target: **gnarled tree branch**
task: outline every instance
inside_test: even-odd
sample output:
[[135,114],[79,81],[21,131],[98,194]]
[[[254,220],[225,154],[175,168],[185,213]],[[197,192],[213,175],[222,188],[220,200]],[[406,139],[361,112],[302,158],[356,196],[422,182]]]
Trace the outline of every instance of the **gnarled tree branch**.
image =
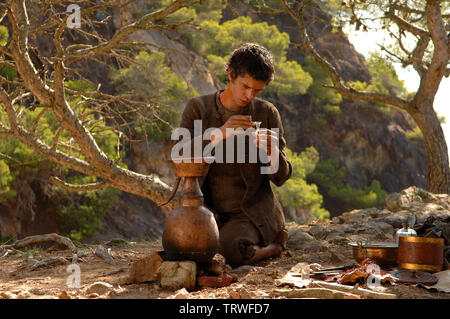
[[55,176],[54,176],[49,179],[54,183],[54,184],[58,186],[67,190],[76,192],[83,191],[91,191],[100,189],[111,186],[110,185],[107,181],[105,181],[80,185],[76,185],[74,184],[68,183]]
[[297,14],[285,0],[280,0],[287,12],[294,20],[297,24],[299,28],[299,32],[304,46],[316,63],[318,63],[329,75],[336,90],[342,95],[349,98],[389,104],[407,110],[409,107],[408,101],[400,98],[378,93],[370,92],[363,92],[355,90],[346,86],[341,79],[334,66],[328,61],[323,58],[316,50],[312,42],[307,33],[303,18],[303,11],[305,7],[305,4],[301,4]]
[[[23,82],[12,83],[27,88],[28,92],[16,90],[17,96],[13,99],[3,88],[0,92],[0,100],[8,116],[9,128],[2,124],[0,127],[2,136],[11,136],[21,141],[35,152],[54,162],[86,175],[97,177],[106,180],[103,184],[159,202],[172,190],[155,175],[143,175],[121,167],[104,153],[97,143],[93,134],[83,121],[90,114],[110,116],[104,109],[111,103],[119,102],[124,104],[145,103],[126,96],[111,96],[98,92],[79,93],[68,89],[65,85],[66,77],[69,72],[78,72],[68,68],[68,65],[81,59],[107,54],[119,46],[130,43],[125,39],[135,31],[148,28],[173,28],[178,25],[152,24],[185,6],[196,2],[199,0],[179,0],[160,10],[145,15],[136,22],[122,28],[109,40],[102,39],[99,45],[75,45],[65,49],[64,36],[66,29],[66,18],[62,18],[54,10],[47,21],[52,23],[44,23],[46,30],[55,29],[53,36],[56,53],[53,57],[40,57],[46,65],[44,70],[49,72],[49,78],[37,69],[30,55],[31,49],[28,44],[31,29],[25,0],[8,0],[8,16],[12,32],[8,48],[2,47],[0,53],[10,55]],[[53,133],[53,145],[48,145],[38,134],[39,121],[46,111],[53,112],[62,126]],[[20,116],[28,111],[28,107],[20,106],[16,111],[11,100],[18,103],[31,95],[39,101],[31,106],[45,109],[38,114],[31,131],[20,125]],[[81,111],[77,115],[77,106],[70,105],[67,94],[81,97],[85,104],[91,103],[91,109]],[[86,13],[112,6],[120,7],[132,2],[128,0],[101,5],[87,9]],[[63,133],[69,135],[74,140],[74,146],[59,140]],[[126,57],[118,52],[113,52],[117,58]],[[86,188],[93,188],[101,185],[90,185]],[[50,9],[55,3],[49,3]],[[121,117],[120,112],[114,116]],[[95,31],[89,35],[94,36]]]
[[80,59],[104,54],[114,48],[120,46],[120,43],[133,33],[137,31],[144,30],[158,29],[163,27],[156,25],[151,25],[152,22],[162,19],[167,16],[183,7],[196,2],[191,0],[177,0],[169,6],[158,11],[146,14],[137,21],[120,29],[109,41],[101,43],[95,46],[76,50],[73,54],[66,57],[65,62],[68,65]]

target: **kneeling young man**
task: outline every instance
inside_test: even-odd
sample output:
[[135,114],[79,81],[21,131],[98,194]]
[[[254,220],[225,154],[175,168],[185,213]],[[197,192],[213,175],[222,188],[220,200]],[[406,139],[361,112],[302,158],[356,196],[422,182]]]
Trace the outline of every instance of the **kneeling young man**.
[[[284,215],[280,204],[272,192],[270,181],[277,186],[281,186],[291,175],[292,167],[285,153],[285,142],[282,124],[279,113],[275,106],[269,102],[256,97],[273,79],[274,72],[273,57],[265,48],[259,45],[246,43],[233,51],[227,65],[228,83],[225,89],[212,94],[193,98],[188,102],[183,113],[180,126],[189,129],[194,138],[194,120],[202,120],[202,133],[209,128],[217,128],[211,135],[211,144],[223,150],[223,162],[217,160],[211,164],[208,174],[200,183],[206,206],[215,213],[219,228],[220,252],[232,267],[253,263],[265,258],[279,256],[285,248],[287,237]],[[240,132],[251,129],[255,122],[261,122],[261,129],[252,131],[252,140],[265,156],[265,161],[249,161],[249,149],[250,139],[246,140],[245,162],[236,160],[236,154],[226,155],[231,152],[225,146],[226,139],[236,139]],[[239,152],[238,145],[235,140],[234,147],[231,151]],[[263,171],[269,167],[276,169]]]

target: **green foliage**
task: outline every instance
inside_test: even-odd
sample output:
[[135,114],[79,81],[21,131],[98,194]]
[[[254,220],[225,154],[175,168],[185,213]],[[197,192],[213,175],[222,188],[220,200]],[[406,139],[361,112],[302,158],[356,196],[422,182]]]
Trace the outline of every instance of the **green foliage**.
[[[386,94],[387,90],[379,83],[367,84],[369,83],[359,81],[356,81],[347,83],[349,87],[355,90],[362,92],[367,92],[382,93]],[[363,101],[359,101],[358,104],[363,107],[367,107],[375,109],[383,113],[389,117],[392,117],[394,114],[392,106],[386,104],[373,102]]]
[[[63,178],[69,174],[69,170],[58,165],[51,165],[45,160],[17,139],[3,136],[0,140],[0,154],[6,155],[0,161],[0,202],[16,195],[24,183],[30,184],[37,179],[48,178],[50,174],[57,174]],[[93,235],[100,226],[104,214],[117,200],[120,191],[111,189],[104,189],[99,191],[74,193],[60,190],[57,195],[52,195],[55,203],[55,209],[61,218],[60,223],[66,232],[75,240],[80,240],[86,236]],[[34,109],[23,108],[19,124],[30,132],[34,127],[36,133],[42,141],[53,146],[54,137],[60,126],[55,114],[49,109],[38,108]],[[117,134],[108,129],[104,120],[95,119],[93,114],[85,117],[87,128],[89,126],[99,146],[110,158],[117,160],[118,156],[116,148]],[[72,90],[84,92],[92,90],[92,86],[89,82],[82,80],[67,81],[65,85]],[[79,97],[68,94],[67,98],[74,110],[83,110],[84,104]],[[72,177],[71,182],[82,183],[92,182],[94,177]],[[59,141],[71,144],[69,134],[63,129],[59,135]],[[5,110],[0,106],[0,122],[7,123],[7,116]],[[90,122],[96,123],[97,128],[91,127]]]
[[[24,109],[23,116],[21,116],[19,124],[29,131],[31,131],[36,127],[36,133],[44,143],[52,146],[54,137],[60,126],[55,114],[49,110],[42,113],[43,109],[37,108],[35,109]],[[92,114],[86,116],[86,126],[89,127],[89,123],[96,123],[96,128],[91,130],[98,145],[106,154],[117,161],[118,157],[116,145],[118,137],[116,133],[107,128],[104,120],[95,119],[94,115]],[[0,153],[8,155],[20,162],[27,162],[40,161],[42,158],[34,153],[33,151],[15,138],[5,137],[0,140]],[[59,136],[59,141],[71,144],[69,135],[64,129]],[[6,114],[1,108],[0,113],[0,122],[7,123]],[[79,82],[72,82],[67,84],[73,88],[73,84],[76,83],[81,87],[87,87],[86,83]],[[23,166],[24,169],[39,170],[39,165]],[[69,103],[73,104],[80,101],[78,97],[75,99],[68,96]],[[80,104],[73,109],[80,108]],[[37,121],[40,125],[35,125]]]
[[[399,79],[394,67],[392,63],[382,56],[377,52],[372,52],[366,60],[366,65],[369,71],[371,78],[370,83],[360,82],[361,81],[349,82],[348,85],[353,89],[364,92],[372,92],[395,96],[408,99],[411,94],[407,90],[404,85],[404,81]],[[391,106],[381,103],[365,102],[361,101],[360,104],[362,106],[375,108],[387,115],[391,117],[394,115],[393,109]]]
[[[57,209],[57,213],[60,217],[64,233],[74,241],[80,241],[85,238],[94,235],[97,230],[101,227],[104,215],[112,208],[119,198],[120,191],[112,188],[106,188],[95,191],[74,193],[61,190],[61,194],[64,199]],[[90,177],[79,178],[74,179],[76,183],[85,183],[94,179]]]
[[[114,131],[106,124],[105,120],[96,118],[94,114],[87,115],[83,115],[84,120],[83,123],[89,130],[102,150],[106,154],[111,158],[117,162],[124,155],[122,150],[121,153],[117,153],[118,133]],[[79,92],[85,92],[94,91],[93,84],[85,80],[70,80],[65,82],[65,85],[68,89]],[[85,104],[82,98],[68,93],[67,98],[73,109],[81,113],[85,112]],[[49,124],[52,128],[53,133],[59,127],[59,123],[53,113],[49,113],[47,118],[50,118]],[[69,140],[69,135],[63,132],[63,139]],[[125,163],[119,163],[119,165],[125,167]]]
[[323,106],[323,110],[325,114],[330,116],[331,117],[335,117],[341,115],[342,112],[339,106],[340,105],[325,104],[327,105]]
[[322,69],[310,56],[306,56],[304,64],[305,63],[304,67],[307,72],[312,76],[313,80],[313,84],[309,87],[308,92],[312,97],[316,105],[324,104],[329,105],[339,105],[342,101],[342,96],[334,89],[326,87],[324,86],[332,86],[332,82],[327,72]]
[[382,189],[380,184],[378,180],[373,180],[370,186],[368,186],[361,190],[359,189],[355,189],[347,185],[342,188],[336,187],[332,187],[329,191],[329,196],[336,198],[343,199],[350,206],[349,209],[360,208],[378,207],[384,203],[385,201],[386,192]]
[[0,247],[1,247],[5,245],[10,244],[15,241],[15,237],[13,235],[9,234],[10,235],[0,235]]
[[410,142],[415,143],[423,142],[423,135],[419,127],[417,126],[412,130],[405,131],[405,133],[407,137]]
[[5,161],[1,160],[0,161],[0,202],[7,198],[15,195],[15,193],[11,188],[11,182],[12,182],[14,178],[11,174],[9,167]]
[[[169,24],[175,24],[182,23],[186,21],[193,21],[197,18],[196,12],[194,8],[187,8],[185,7],[178,10],[172,14],[163,19],[165,20],[164,21]],[[161,1],[164,2],[170,2],[168,1]]]
[[110,75],[112,83],[120,93],[130,93],[142,96],[152,95],[152,101],[155,105],[158,116],[153,118],[150,123],[143,119],[152,114],[145,114],[145,117],[136,117],[137,124],[136,131],[140,134],[146,134],[153,138],[157,139],[170,138],[171,130],[172,126],[176,124],[177,116],[180,106],[190,97],[197,94],[194,90],[187,85],[185,81],[179,78],[165,63],[165,58],[164,53],[154,51],[150,52],[141,51],[135,58],[135,63],[126,68],[112,70]]
[[206,55],[206,59],[208,62],[209,70],[213,72],[218,77],[221,82],[226,82],[227,78],[225,70],[225,66],[226,60],[225,58],[217,55],[211,54]]
[[65,86],[69,89],[75,91],[82,92],[86,92],[93,91],[94,89],[93,84],[87,81],[88,80],[82,80],[79,79],[75,80],[69,80],[65,82]]
[[340,106],[339,106],[342,100],[342,96],[334,89],[326,87],[324,86],[332,86],[332,82],[327,72],[317,65],[310,56],[306,56],[304,63],[304,69],[313,77],[313,82],[308,91],[311,101],[314,106],[314,120],[312,124],[306,123],[304,125],[310,125],[313,127],[319,127],[325,125],[328,121],[341,114]]
[[306,94],[308,88],[312,83],[312,77],[308,73],[304,71],[300,64],[294,61],[287,61],[286,58],[282,58],[276,65],[276,72],[275,76],[276,80],[274,80],[268,88],[268,92],[274,91],[279,95],[287,95]]
[[321,208],[323,197],[318,191],[317,186],[306,183],[306,176],[313,171],[319,159],[319,155],[317,151],[314,147],[309,147],[303,153],[297,154],[286,147],[286,153],[293,167],[293,172],[291,178],[286,181],[281,187],[273,187],[274,192],[284,207],[289,208],[293,208],[308,207],[311,213],[315,218],[324,220],[329,218],[329,212],[322,208]]
[[272,9],[282,9],[283,7],[279,0],[244,0],[242,1],[252,6],[256,9],[260,10],[263,12]]
[[356,189],[343,183],[343,178],[345,174],[345,167],[338,168],[340,162],[336,159],[327,159],[318,163],[314,171],[308,175],[308,180],[316,184],[325,191],[327,197],[341,201],[345,205],[344,209],[347,210],[362,208],[376,207],[382,205],[385,201],[386,192],[382,189],[380,184],[377,180],[373,180],[370,186],[368,186],[363,189]]
[[[219,21],[222,17],[222,11],[226,4],[225,0],[217,1],[219,0],[203,0],[187,8],[185,7],[180,9],[163,19],[164,22],[170,24],[176,24],[189,21],[195,24],[199,24],[208,19]],[[139,10],[135,12],[135,16],[139,18],[141,16],[149,12],[158,10],[169,5],[175,1],[173,0],[153,0],[147,2],[145,6],[145,10]],[[181,29],[181,33],[185,33],[185,30]]]
[[5,26],[0,25],[0,46],[5,46],[7,43],[9,35],[8,30],[9,29]]
[[[32,150],[25,146],[16,139],[9,137],[2,137],[0,140],[0,153],[4,154],[13,158],[18,162],[31,162],[39,159],[40,158],[33,154]],[[9,165],[15,163],[9,159],[4,161]],[[11,173],[14,171],[11,167]]]
[[227,0],[202,0],[201,2],[193,6],[196,12],[196,16],[195,20],[194,20],[196,24],[199,24],[206,20],[220,21],[222,17],[222,10],[227,6]]
[[253,23],[250,17],[239,17],[235,19],[227,21],[222,24],[214,20],[205,20],[199,25],[201,30],[190,36],[191,47],[201,55],[206,56],[212,71],[224,82],[226,82],[226,72],[224,66],[232,50],[245,42],[251,42],[260,44],[267,48],[274,55],[275,69],[275,79],[265,90],[266,94],[271,92],[280,95],[288,95],[305,94],[312,81],[311,76],[306,72],[302,68],[296,61],[287,61],[286,54],[290,43],[289,34],[279,31],[275,25],[268,26],[267,22],[257,23]]
[[381,56],[378,52],[371,52],[369,56],[366,61],[366,65],[368,69],[371,76],[371,84],[375,92],[383,93],[401,97],[405,97],[408,93],[404,85],[404,81],[399,79],[394,67],[392,63],[385,58]]
[[0,75],[2,76],[9,81],[12,81],[16,79],[18,75],[16,70],[13,68],[5,64],[0,64]]
[[[14,138],[8,136],[0,138],[0,203],[16,195],[15,185],[16,183],[16,179],[20,176],[21,172],[28,175],[34,174],[38,171],[42,164],[41,157],[33,153],[32,150],[27,147],[15,138]],[[2,106],[0,108],[0,122],[5,123],[7,122],[7,116]],[[27,162],[30,164],[23,166],[17,166],[21,162]]]

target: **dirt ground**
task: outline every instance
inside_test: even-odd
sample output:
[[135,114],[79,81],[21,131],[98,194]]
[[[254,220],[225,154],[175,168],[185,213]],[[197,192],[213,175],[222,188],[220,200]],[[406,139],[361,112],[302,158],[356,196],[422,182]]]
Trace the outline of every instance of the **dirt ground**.
[[[0,299],[81,299],[90,298],[125,299],[129,298],[138,299],[159,299],[180,297],[180,292],[162,289],[158,282],[149,282],[124,285],[119,283],[121,278],[127,275],[133,261],[147,256],[163,249],[160,241],[153,242],[131,242],[110,246],[110,253],[114,259],[115,263],[111,264],[94,253],[95,246],[77,246],[84,254],[76,262],[80,269],[80,288],[70,288],[67,283],[72,273],[68,268],[71,263],[73,253],[68,249],[61,249],[55,246],[45,247],[30,247],[23,249],[18,253],[0,257]],[[241,267],[231,271],[236,280],[229,286],[220,288],[200,288],[181,295],[182,298],[218,299],[227,298],[281,298],[285,297],[275,297],[272,293],[277,286],[276,280],[283,278],[292,267],[300,262],[310,263],[317,263],[325,267],[335,267],[354,262],[351,250],[346,244],[331,244],[313,252],[309,252],[299,249],[288,248],[281,257],[262,261],[254,265]],[[384,292],[396,294],[397,298],[450,299],[450,294],[429,290],[422,287],[399,284],[393,285],[388,283],[383,285]],[[30,260],[42,260],[49,257],[59,257],[67,262],[63,264],[40,267],[30,270]],[[109,288],[94,292],[89,287],[96,282],[106,283]],[[306,228],[310,226],[301,226],[290,223],[289,228]]]

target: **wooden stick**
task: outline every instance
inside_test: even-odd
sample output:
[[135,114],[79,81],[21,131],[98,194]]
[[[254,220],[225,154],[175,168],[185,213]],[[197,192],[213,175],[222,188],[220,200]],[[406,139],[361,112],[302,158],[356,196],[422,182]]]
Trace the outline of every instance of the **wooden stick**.
[[378,299],[395,299],[398,297],[394,294],[378,292],[367,289],[356,287],[343,285],[335,283],[330,283],[319,281],[312,281],[309,285],[309,287],[324,288],[332,289],[336,290],[343,291],[369,298]]
[[346,292],[324,288],[305,288],[303,289],[274,289],[271,294],[274,296],[281,296],[289,298],[309,298],[330,299],[360,299],[360,296],[358,295]]
[[34,244],[51,241],[54,241],[67,247],[73,251],[71,252],[77,253],[78,250],[71,240],[69,238],[61,236],[55,233],[50,233],[52,234],[36,235],[27,237],[17,241],[12,244],[1,246],[5,249],[14,248],[21,248],[29,245]]
[[98,245],[95,251],[95,255],[96,255],[102,258],[108,263],[113,265],[116,263],[112,256],[111,255],[102,245]]
[[33,271],[39,268],[45,267],[53,265],[53,266],[56,265],[67,264],[70,262],[65,259],[60,257],[48,257],[50,258],[46,258],[40,261],[36,261],[35,263],[28,268],[28,271]]

